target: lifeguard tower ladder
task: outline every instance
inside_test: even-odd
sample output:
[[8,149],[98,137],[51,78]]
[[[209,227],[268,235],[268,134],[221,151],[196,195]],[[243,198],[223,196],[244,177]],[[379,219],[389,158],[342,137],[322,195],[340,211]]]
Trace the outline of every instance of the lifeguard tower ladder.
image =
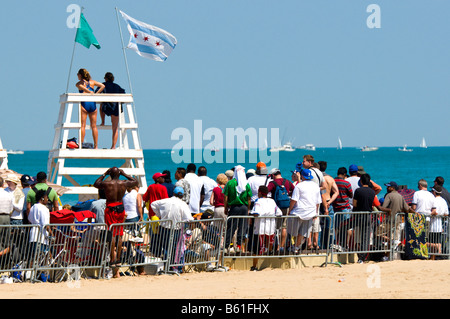
[[1,139],[0,140],[0,169],[8,169],[8,157],[7,152],[3,147]]
[[[112,166],[103,164],[112,161],[120,163],[116,166],[120,168],[127,174],[134,177],[139,181],[140,193],[144,193],[147,188],[144,166],[144,158],[138,134],[138,126],[134,111],[133,96],[129,94],[95,94],[65,93],[60,96],[60,108],[52,147],[49,153],[47,167],[49,181],[65,187],[70,190],[64,194],[79,194],[79,200],[85,200],[97,197],[98,191],[93,185],[96,179]],[[123,111],[119,113],[118,138],[116,149],[104,149],[99,145],[97,149],[88,149],[82,148],[81,137],[81,102],[96,102],[98,110],[101,102],[117,102]],[[101,130],[108,130],[108,148],[111,144],[112,130],[111,125],[97,126],[99,133],[99,144]],[[67,148],[68,139],[72,138],[75,130],[79,147],[74,149]],[[88,117],[86,125],[86,140],[92,136]],[[81,176],[89,176],[89,183],[79,183]],[[69,162],[75,160],[78,166],[68,166]],[[71,185],[63,185],[63,177],[69,181]],[[101,161],[104,166],[97,166]],[[86,164],[81,167],[81,163]],[[97,121],[99,122],[99,115]]]

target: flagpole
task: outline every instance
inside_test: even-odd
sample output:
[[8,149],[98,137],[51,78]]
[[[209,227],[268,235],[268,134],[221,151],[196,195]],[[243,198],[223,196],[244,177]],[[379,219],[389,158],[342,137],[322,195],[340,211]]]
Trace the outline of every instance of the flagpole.
[[133,92],[131,82],[128,65],[125,49],[124,45],[122,32],[120,24],[118,12],[118,8],[116,6],[115,8],[116,12],[116,16],[119,30],[120,34],[122,47],[125,64],[126,68],[129,85],[130,89],[130,93],[133,94]]
[[[65,93],[68,93],[69,84],[70,80],[70,78],[73,62],[74,56],[76,45],[76,34],[75,37],[73,49],[71,60],[69,71],[67,82],[66,90]],[[83,11],[84,7],[81,7],[80,13],[79,22],[77,29],[79,28],[81,17],[81,15]]]

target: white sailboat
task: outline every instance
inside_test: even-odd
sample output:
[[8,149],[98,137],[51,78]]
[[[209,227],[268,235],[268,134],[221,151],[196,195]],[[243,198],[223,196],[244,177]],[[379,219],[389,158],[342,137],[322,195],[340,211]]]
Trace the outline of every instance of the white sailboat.
[[339,136],[338,138],[338,144],[337,149],[340,150],[342,149],[342,142]]
[[244,138],[241,148],[243,150],[248,150],[248,146],[245,139]]
[[420,146],[422,148],[427,148],[426,141],[425,143],[425,139],[423,136]]

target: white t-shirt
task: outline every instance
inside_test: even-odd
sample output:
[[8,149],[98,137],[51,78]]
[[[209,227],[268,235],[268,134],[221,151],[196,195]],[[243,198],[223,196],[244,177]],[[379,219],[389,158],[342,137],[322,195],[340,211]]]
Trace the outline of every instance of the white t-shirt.
[[125,218],[130,219],[131,219],[139,216],[137,208],[137,198],[138,192],[134,189],[130,192],[126,193],[123,198],[123,203],[124,207],[127,217]]
[[258,199],[258,191],[260,186],[263,185],[268,186],[270,182],[273,180],[269,177],[268,179],[268,175],[255,175],[248,178],[248,183],[251,189],[252,193],[251,201],[254,202]]
[[429,215],[434,204],[435,199],[434,195],[430,192],[422,189],[423,190],[416,191],[413,196],[412,204],[416,204],[416,208],[415,210],[416,212]]
[[[351,185],[351,187],[354,195],[356,189],[360,187],[358,183],[359,183],[360,177],[356,176],[351,176],[346,179],[346,181],[348,181]],[[353,209],[353,198],[349,198],[349,203]]]
[[[37,203],[32,206],[28,216],[29,223],[31,224],[42,226],[50,224],[50,213],[48,208],[44,205],[40,203]],[[39,229],[35,227],[31,227],[29,241],[32,242],[39,242],[44,244],[48,244],[46,237],[48,236],[48,232],[43,228],[43,231],[39,239]]]
[[11,190],[8,186],[5,190],[5,191],[10,193],[13,197],[13,211],[10,218],[12,219],[21,220],[23,219],[22,214],[22,212],[25,200],[26,199],[24,194],[21,189],[17,188],[15,190]]
[[207,176],[200,176],[200,178],[203,182],[204,190],[204,200],[201,206],[200,211],[203,212],[208,209],[214,210],[214,206],[210,205],[210,200],[213,189],[217,186],[217,182]]
[[14,199],[12,193],[5,191],[5,189],[1,188],[0,189],[0,213],[3,214],[10,214],[13,210],[13,203]]
[[196,214],[200,212],[200,200],[201,192],[203,185],[203,181],[199,176],[194,173],[189,173],[187,174],[186,174],[184,179],[189,182],[190,186],[190,196],[189,207],[191,211],[192,214]]
[[[184,201],[174,195],[173,197],[155,201],[151,203],[151,209],[155,212],[156,216],[162,220],[172,220],[174,229],[181,229],[181,222],[186,222],[193,219],[191,212],[188,205]],[[160,225],[166,228],[171,228],[171,224],[168,222],[161,222]]]
[[320,187],[323,182],[324,182],[324,178],[323,174],[319,169],[312,167],[310,167],[312,177],[313,177],[312,181],[313,181]]
[[308,181],[303,181],[295,186],[291,199],[297,201],[293,209],[290,213],[290,215],[298,216],[303,220],[309,220],[316,216],[317,216],[317,206],[315,205],[322,203],[322,200],[320,192],[320,187],[314,182],[312,180]]
[[254,221],[254,234],[265,235],[274,235],[276,228],[276,220],[273,218],[266,218],[269,217],[282,216],[282,211],[278,207],[273,199],[269,198],[258,198],[255,202],[253,208],[251,212],[252,215],[256,215],[258,217],[264,217],[262,218],[256,218]]
[[449,214],[447,203],[444,198],[440,197],[436,197],[434,203],[433,207],[436,208],[436,212],[438,216],[433,216],[431,217],[430,226],[430,232],[442,232],[443,229],[442,224],[442,217]]

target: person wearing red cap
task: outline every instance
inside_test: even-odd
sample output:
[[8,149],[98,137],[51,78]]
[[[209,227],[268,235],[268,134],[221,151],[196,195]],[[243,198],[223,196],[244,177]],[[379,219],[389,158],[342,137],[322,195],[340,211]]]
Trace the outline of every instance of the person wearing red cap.
[[149,220],[152,216],[156,215],[155,214],[151,207],[151,203],[157,200],[164,199],[169,197],[168,194],[167,189],[163,184],[165,180],[164,178],[166,175],[159,172],[158,172],[153,175],[153,179],[155,183],[148,186],[146,193],[143,195],[143,199],[144,205],[144,207],[148,201],[149,205],[148,207],[149,215]]

